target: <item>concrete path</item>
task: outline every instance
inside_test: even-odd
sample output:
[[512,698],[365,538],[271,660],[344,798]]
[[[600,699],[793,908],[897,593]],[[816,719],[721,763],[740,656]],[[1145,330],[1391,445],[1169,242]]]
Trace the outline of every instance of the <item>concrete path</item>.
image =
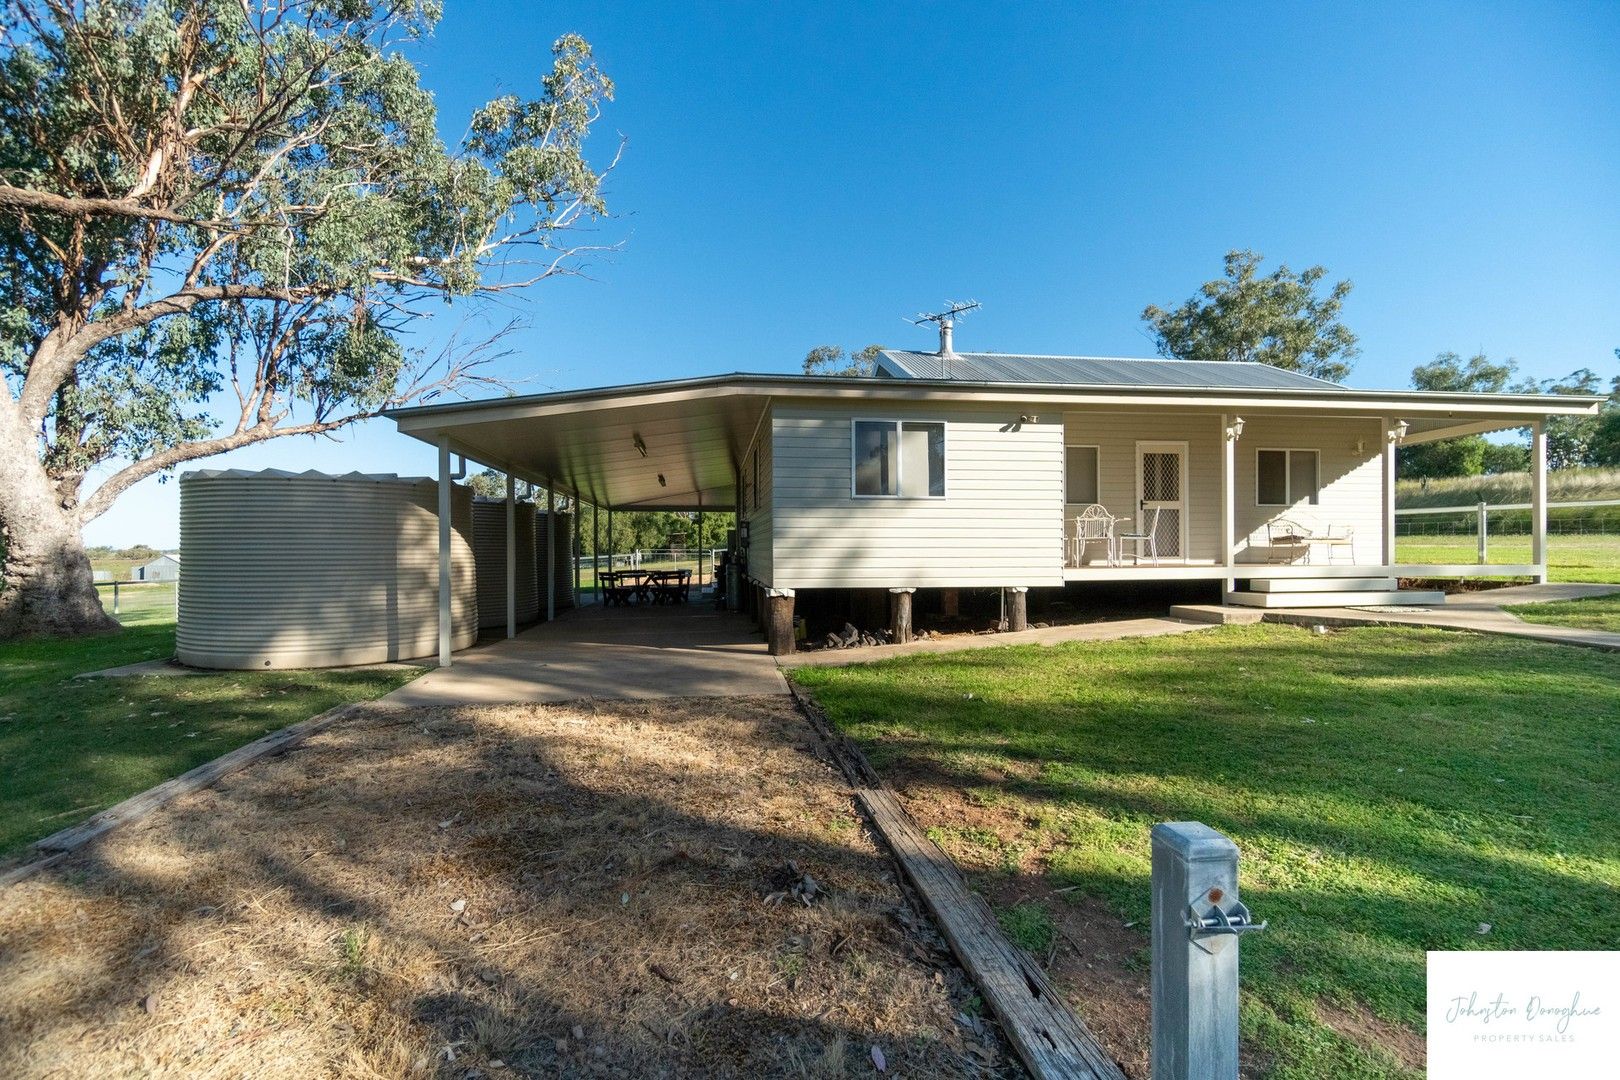
[[509,639],[458,652],[449,668],[432,671],[381,699],[392,704],[415,706],[561,701],[588,697],[637,699],[667,697],[786,694],[786,684],[758,633],[745,616],[715,611],[709,603],[693,602],[685,605],[613,607],[594,605],[571,611]]
[[[1503,607],[1507,606],[1601,596],[1620,592],[1620,585],[1559,583],[1509,587],[1448,596],[1445,605],[1413,609],[1315,608],[1235,609],[1209,605],[1191,605],[1179,610],[1186,618],[1209,617],[1211,621],[1264,621],[1306,625],[1317,624],[1339,626],[1366,625],[1422,626],[1502,635],[1620,652],[1620,633],[1525,622]],[[1227,612],[1242,612],[1237,618],[1226,618]]]
[[1139,618],[1040,628],[1012,633],[962,634],[895,645],[819,650],[777,658],[783,667],[816,666],[844,666],[918,654],[933,654],[1018,645],[1050,645],[1074,641],[1108,641],[1133,637],[1152,637],[1182,633],[1209,628],[1209,623],[1188,622],[1165,618]]

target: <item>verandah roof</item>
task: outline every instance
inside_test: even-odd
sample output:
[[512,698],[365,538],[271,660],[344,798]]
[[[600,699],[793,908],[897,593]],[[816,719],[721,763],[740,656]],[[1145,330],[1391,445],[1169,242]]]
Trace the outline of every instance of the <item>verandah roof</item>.
[[453,452],[595,505],[638,509],[733,510],[737,471],[773,400],[832,400],[877,408],[892,402],[964,402],[1007,405],[1013,411],[1080,409],[1199,411],[1243,415],[1314,414],[1387,418],[1408,424],[1407,444],[1526,425],[1551,416],[1595,413],[1603,398],[1577,396],[1366,391],[1336,386],[1226,387],[1011,383],[909,378],[849,378],[741,373],[480,401],[433,404],[389,412],[401,432],[435,445],[444,437]]

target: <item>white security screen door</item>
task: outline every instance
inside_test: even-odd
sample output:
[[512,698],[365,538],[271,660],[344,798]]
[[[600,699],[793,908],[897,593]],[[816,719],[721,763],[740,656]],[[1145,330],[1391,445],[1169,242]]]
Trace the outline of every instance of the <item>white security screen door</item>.
[[1138,518],[1132,531],[1147,531],[1153,528],[1159,558],[1181,559],[1187,556],[1187,444],[1183,442],[1137,442],[1137,474]]

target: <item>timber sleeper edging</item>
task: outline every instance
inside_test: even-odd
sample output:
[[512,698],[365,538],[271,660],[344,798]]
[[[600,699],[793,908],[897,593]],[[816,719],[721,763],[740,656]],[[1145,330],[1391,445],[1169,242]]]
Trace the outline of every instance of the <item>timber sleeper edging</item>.
[[789,689],[800,711],[820,737],[852,787],[857,804],[900,865],[906,879],[919,894],[962,967],[973,980],[1023,1064],[1037,1080],[1124,1080],[1123,1070],[1051,984],[1044,971],[1006,938],[985,900],[972,892],[955,864],[914,821],[855,744],[832,727],[813,700],[790,680]]

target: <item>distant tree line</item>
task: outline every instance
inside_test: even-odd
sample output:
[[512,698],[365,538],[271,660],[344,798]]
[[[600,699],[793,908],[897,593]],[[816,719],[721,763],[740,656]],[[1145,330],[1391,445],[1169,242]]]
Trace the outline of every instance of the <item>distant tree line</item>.
[[[1613,376],[1605,387],[1602,376],[1585,367],[1560,378],[1540,380],[1527,377],[1514,382],[1517,367],[1512,359],[1493,363],[1481,352],[1465,360],[1456,352],[1444,352],[1433,361],[1412,369],[1412,384],[1416,389],[1441,392],[1514,392],[1583,395],[1608,395],[1608,400],[1596,417],[1554,417],[1546,422],[1549,468],[1620,465],[1620,375]],[[1527,471],[1529,464],[1528,432],[1520,432],[1520,441],[1493,444],[1480,434],[1402,448],[1399,452],[1399,472],[1403,478],[1424,479]]]
[[[1284,264],[1265,276],[1258,272],[1263,256],[1245,249],[1227,252],[1223,277],[1205,283],[1194,296],[1168,310],[1151,304],[1142,313],[1160,355],[1173,359],[1258,362],[1336,382],[1345,379],[1359,350],[1357,337],[1338,318],[1353,286],[1349,280],[1336,282],[1321,296],[1318,291],[1328,272],[1318,265],[1296,273]],[[1493,362],[1482,353],[1465,359],[1455,352],[1446,352],[1412,370],[1412,387],[1433,392],[1515,392],[1610,396],[1599,416],[1555,418],[1547,422],[1549,466],[1554,469],[1620,464],[1620,375],[1605,378],[1587,367],[1555,379],[1520,378],[1514,361]],[[1497,443],[1476,435],[1400,448],[1398,469],[1403,477],[1419,479],[1525,471],[1529,464],[1528,431],[1517,442]]]

